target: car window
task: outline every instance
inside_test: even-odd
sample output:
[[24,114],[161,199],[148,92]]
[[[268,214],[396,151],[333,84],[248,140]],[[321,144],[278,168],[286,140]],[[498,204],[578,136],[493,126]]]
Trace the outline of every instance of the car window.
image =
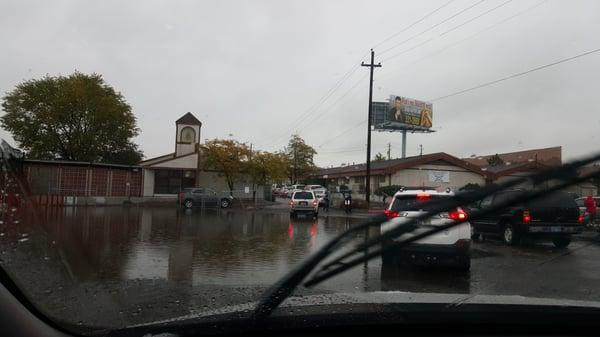
[[488,196],[481,200],[481,201],[478,206],[480,207],[478,208],[486,208],[491,206],[492,205],[492,201],[494,197],[495,196]]
[[422,196],[414,194],[416,195],[402,195],[394,197],[394,199],[390,207],[390,211],[405,211],[418,210],[422,209],[423,204],[432,200],[437,200],[445,198],[449,198],[449,196],[443,195],[426,195]]
[[578,207],[584,207],[584,200],[582,199],[576,199],[576,203]]
[[196,189],[191,192],[194,194],[204,194],[205,190],[203,189]]
[[294,195],[293,199],[303,199],[301,200],[310,199],[314,199],[313,194],[314,193],[308,192],[296,192]]

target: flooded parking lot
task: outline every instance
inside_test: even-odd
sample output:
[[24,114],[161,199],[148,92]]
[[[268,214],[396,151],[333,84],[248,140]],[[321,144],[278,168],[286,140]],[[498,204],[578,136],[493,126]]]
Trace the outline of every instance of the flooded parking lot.
[[[174,317],[228,305],[244,303],[256,300],[265,289],[334,236],[360,222],[360,218],[334,216],[291,220],[287,212],[196,210],[185,211],[170,207],[65,207],[32,210],[16,209],[4,214],[0,234],[2,264],[23,290],[52,317],[68,317],[75,324],[116,327]],[[297,294],[340,292],[393,291],[480,294],[497,294],[579,299],[600,299],[600,294],[594,287],[599,278],[598,246],[594,240],[576,240],[567,250],[559,250],[548,244],[532,244],[521,247],[507,247],[494,240],[474,244],[472,248],[472,269],[470,273],[457,273],[441,270],[414,270],[381,263],[381,259],[376,258],[311,289],[298,289]],[[378,234],[378,227],[355,234],[357,242]],[[546,278],[540,276],[549,274],[570,276]]]

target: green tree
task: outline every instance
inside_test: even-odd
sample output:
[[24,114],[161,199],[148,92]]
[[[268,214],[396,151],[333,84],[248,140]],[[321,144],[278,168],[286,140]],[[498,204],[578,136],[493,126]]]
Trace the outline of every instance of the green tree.
[[497,166],[502,165],[504,164],[504,160],[497,154],[494,155],[487,159],[488,164],[491,166]]
[[317,167],[314,163],[314,156],[317,153],[315,149],[309,145],[297,134],[294,134],[291,138],[287,146],[284,151],[289,159],[288,172],[288,176],[292,184],[297,182],[299,179],[304,178],[316,171]]
[[252,179],[255,184],[262,185],[276,181],[281,181],[287,177],[288,159],[286,155],[278,152],[274,153],[263,151],[257,151],[252,153],[252,156],[248,166]]
[[136,119],[123,96],[106,83],[99,74],[88,75],[76,72],[68,76],[47,76],[41,79],[33,79],[21,83],[3,97],[2,106],[5,113],[0,119],[1,126],[10,132],[20,147],[27,152],[28,157],[35,159],[62,159],[67,160],[105,162],[124,164],[136,164],[142,159],[142,153],[131,139],[139,133],[136,123]]
[[237,141],[228,139],[212,139],[201,146],[201,160],[202,164],[205,169],[214,169],[220,172],[219,174],[225,178],[232,196],[234,183],[239,179],[240,175],[248,172],[249,166],[249,159],[251,155],[251,151],[248,146]]
[[377,153],[375,156],[374,161],[382,161],[386,160],[386,157],[381,153]]

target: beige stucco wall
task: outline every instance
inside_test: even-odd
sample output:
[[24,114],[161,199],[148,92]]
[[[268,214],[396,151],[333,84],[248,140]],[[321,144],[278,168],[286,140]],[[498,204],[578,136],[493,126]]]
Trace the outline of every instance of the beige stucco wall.
[[196,154],[174,159],[165,162],[152,165],[147,168],[167,168],[188,169],[196,169],[197,165],[198,155]]
[[[485,185],[485,178],[478,174],[461,168],[456,166],[448,165],[420,165],[413,168],[401,170],[392,175],[391,178],[387,176],[381,181],[377,178],[380,176],[372,176],[371,181],[371,191],[374,192],[378,187],[390,185],[413,186],[420,186],[422,185],[445,189],[450,188],[455,191],[468,183],[476,183],[482,186]],[[429,181],[429,171],[449,171],[449,183],[435,183]],[[353,198],[365,199],[365,194],[358,193],[360,189],[360,185],[364,183],[364,175],[358,184],[354,177],[350,177],[349,182],[345,183],[353,192]],[[344,179],[340,178],[337,180],[338,186],[344,184]],[[372,200],[378,200],[374,196]]]
[[194,125],[178,124],[176,127],[177,132],[177,136],[176,141],[177,142],[181,141],[181,130],[186,127],[191,127],[195,132],[195,139],[193,143],[189,144],[176,144],[176,156],[180,156],[191,153],[195,151],[195,143],[199,143],[200,137],[200,126]]

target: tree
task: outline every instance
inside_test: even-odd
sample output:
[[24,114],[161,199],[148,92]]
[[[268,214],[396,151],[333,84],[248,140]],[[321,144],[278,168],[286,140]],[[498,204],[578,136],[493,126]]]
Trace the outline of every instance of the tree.
[[231,196],[233,192],[234,183],[238,180],[239,176],[248,170],[248,162],[252,151],[246,145],[234,140],[212,139],[201,146],[201,156],[204,169],[214,169],[220,172],[219,174],[225,178],[229,188]]
[[287,176],[287,171],[289,163],[287,156],[283,153],[275,152],[277,153],[272,153],[264,151],[257,151],[252,153],[252,157],[248,164],[250,173],[255,184],[262,185],[266,184],[270,182],[284,180]]
[[15,89],[3,96],[2,107],[6,114],[0,117],[0,124],[13,135],[14,139],[27,153],[28,157],[35,159],[65,159],[63,160],[106,162],[122,164],[136,164],[142,159],[142,153],[130,139],[139,133],[136,123],[136,119],[121,93],[117,92],[105,82],[99,74],[88,75],[76,72],[68,76],[47,76],[41,79],[28,80],[17,85]]
[[504,160],[497,154],[494,155],[487,159],[488,164],[491,166],[497,166],[502,165],[504,164]]
[[287,146],[284,151],[289,159],[288,174],[291,183],[296,183],[299,178],[305,177],[314,172],[317,168],[314,163],[314,156],[317,152],[314,148],[304,142],[304,141],[298,134],[294,134],[291,138]]
[[386,157],[381,153],[377,153],[375,156],[374,161],[382,161],[386,160]]

